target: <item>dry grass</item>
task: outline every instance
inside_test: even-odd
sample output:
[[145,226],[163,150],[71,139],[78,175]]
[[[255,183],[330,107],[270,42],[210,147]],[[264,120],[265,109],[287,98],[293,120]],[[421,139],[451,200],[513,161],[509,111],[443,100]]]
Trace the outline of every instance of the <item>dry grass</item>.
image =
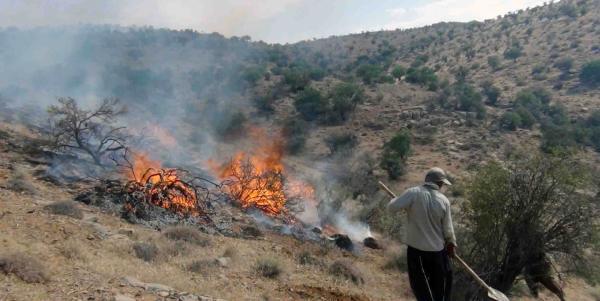
[[49,277],[43,265],[35,258],[19,253],[11,254],[0,257],[0,271],[6,274],[13,274],[28,283],[45,283],[49,281]]
[[593,299],[593,300],[598,301],[600,301],[600,286],[595,286],[588,289],[589,293]]
[[172,227],[164,231],[164,235],[168,238],[175,241],[182,241],[186,242],[200,246],[205,247],[210,245],[210,241],[208,237],[197,229],[189,226],[179,226],[175,227]]
[[358,285],[360,284],[364,284],[364,279],[361,272],[349,261],[345,260],[336,260],[329,268],[329,273],[337,277],[349,280]]
[[401,252],[401,253],[394,254],[390,256],[384,266],[384,268],[389,269],[393,269],[397,270],[401,272],[406,272],[408,271],[406,254],[405,252]]
[[84,253],[79,244],[74,241],[69,240],[69,241],[64,242],[61,246],[59,246],[58,250],[61,255],[67,259],[74,260],[84,260],[85,258]]
[[189,245],[184,241],[175,241],[167,244],[160,244],[160,249],[162,254],[171,257],[176,257],[188,253],[189,249],[188,247]]
[[311,265],[320,267],[324,267],[325,265],[324,261],[323,260],[312,255],[313,254],[309,251],[305,250],[305,251],[300,252],[297,258],[299,264],[304,265]]
[[238,253],[236,249],[230,246],[224,250],[222,257],[227,257],[232,258],[232,259],[237,257]]
[[209,259],[200,259],[202,260],[197,260],[192,262],[188,267],[189,271],[203,275],[208,275],[214,268],[218,266],[218,265],[217,261]]
[[71,201],[59,201],[45,206],[45,209],[52,214],[63,215],[78,219],[82,219],[84,215],[82,210],[78,206],[75,202]]
[[159,249],[154,243],[148,242],[135,242],[132,247],[136,256],[137,257],[147,262],[151,262],[155,260],[159,255]]
[[10,176],[6,182],[6,187],[16,192],[32,194],[36,194],[37,190],[32,183],[32,179],[23,168],[16,166],[12,166],[12,172]]
[[262,259],[259,259],[256,265],[256,270],[258,273],[260,275],[267,278],[276,278],[281,274],[282,270],[278,261],[272,258],[266,258]]

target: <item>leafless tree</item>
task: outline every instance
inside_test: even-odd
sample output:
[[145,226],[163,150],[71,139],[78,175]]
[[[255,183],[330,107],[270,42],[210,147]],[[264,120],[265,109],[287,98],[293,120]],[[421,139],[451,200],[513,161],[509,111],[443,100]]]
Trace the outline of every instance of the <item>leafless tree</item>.
[[117,117],[125,113],[125,107],[120,104],[118,99],[114,98],[105,98],[98,107],[92,110],[87,110],[80,108],[76,101],[72,98],[59,98],[57,105],[51,105],[48,109],[50,117],[50,133],[54,148],[64,152],[77,154],[82,153],[90,157],[96,165],[104,166],[104,156],[110,153],[125,149],[125,141],[126,137],[123,131],[125,127],[114,126]]

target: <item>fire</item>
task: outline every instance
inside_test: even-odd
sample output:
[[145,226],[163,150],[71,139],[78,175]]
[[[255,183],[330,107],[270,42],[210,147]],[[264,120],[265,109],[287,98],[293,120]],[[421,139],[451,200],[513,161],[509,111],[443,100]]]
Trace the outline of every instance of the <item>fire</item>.
[[[195,215],[199,214],[196,192],[192,185],[185,182],[179,177],[177,169],[168,169],[162,168],[159,162],[150,159],[147,154],[141,153],[135,153],[132,155],[131,166],[128,175],[130,180],[127,186],[130,193],[140,192],[144,202],[165,208],[180,214],[186,214]],[[133,208],[132,204],[128,204],[127,208]]]
[[309,185],[297,180],[289,180],[282,162],[283,152],[283,146],[281,137],[267,135],[261,128],[250,128],[249,139],[252,143],[249,152],[238,151],[229,162],[220,165],[213,162],[209,163],[216,175],[224,184],[225,192],[238,202],[242,208],[257,208],[270,215],[276,215],[286,212],[285,206],[288,199],[295,197],[314,197],[314,189]]

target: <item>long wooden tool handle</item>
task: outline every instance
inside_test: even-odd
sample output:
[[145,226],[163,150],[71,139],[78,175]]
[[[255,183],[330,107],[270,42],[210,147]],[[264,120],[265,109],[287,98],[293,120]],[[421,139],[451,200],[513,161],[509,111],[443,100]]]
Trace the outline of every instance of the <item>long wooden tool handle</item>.
[[[477,275],[466,263],[462,258],[455,254],[455,256],[454,256],[459,262],[475,280],[483,287],[487,290],[489,291],[490,290],[490,286]],[[387,187],[383,182],[379,181],[378,180],[379,185],[391,196],[395,198],[396,194]]]
[[391,196],[395,198],[396,197],[397,197],[395,193],[388,188],[383,182],[379,181],[378,180],[379,185]]
[[488,285],[464,262],[463,259],[456,254],[454,256],[459,262],[475,280],[483,287],[487,290],[489,291],[490,290],[490,286]]

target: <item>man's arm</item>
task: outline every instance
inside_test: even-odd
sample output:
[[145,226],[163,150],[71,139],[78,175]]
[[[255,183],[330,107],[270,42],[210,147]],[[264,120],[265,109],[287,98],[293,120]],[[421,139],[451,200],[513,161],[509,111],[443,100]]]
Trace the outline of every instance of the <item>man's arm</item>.
[[446,201],[447,206],[446,207],[446,211],[442,222],[444,238],[445,238],[446,244],[451,244],[455,246],[456,246],[456,239],[453,227],[451,212],[450,202]]
[[388,210],[393,211],[397,211],[399,210],[408,208],[412,203],[414,199],[415,193],[414,189],[412,188],[407,190],[400,196],[395,198],[394,198],[388,203],[387,208]]

